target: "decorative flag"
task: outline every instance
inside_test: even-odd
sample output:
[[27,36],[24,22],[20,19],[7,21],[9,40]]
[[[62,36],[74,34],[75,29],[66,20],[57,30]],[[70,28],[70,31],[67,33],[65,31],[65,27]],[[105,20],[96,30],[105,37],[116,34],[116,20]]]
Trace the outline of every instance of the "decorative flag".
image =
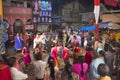
[[98,40],[98,32],[99,34],[98,30],[99,32],[98,27],[99,25],[98,24],[100,11],[100,0],[94,0],[94,9],[95,21],[95,37],[97,42]]
[[100,9],[100,0],[94,0],[94,8],[95,20],[95,24],[98,24],[99,17]]

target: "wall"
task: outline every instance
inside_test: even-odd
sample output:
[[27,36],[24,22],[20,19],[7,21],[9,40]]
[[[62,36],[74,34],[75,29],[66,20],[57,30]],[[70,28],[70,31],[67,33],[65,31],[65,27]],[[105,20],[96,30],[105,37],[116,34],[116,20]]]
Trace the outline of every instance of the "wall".
[[[73,2],[72,2],[68,4],[65,5],[62,10],[62,22],[79,22],[81,19],[81,17],[79,13],[80,13],[80,3],[76,1],[75,1]],[[81,7],[82,9],[82,6]]]
[[116,23],[120,23],[120,14],[103,14],[102,17],[103,22],[111,21]]

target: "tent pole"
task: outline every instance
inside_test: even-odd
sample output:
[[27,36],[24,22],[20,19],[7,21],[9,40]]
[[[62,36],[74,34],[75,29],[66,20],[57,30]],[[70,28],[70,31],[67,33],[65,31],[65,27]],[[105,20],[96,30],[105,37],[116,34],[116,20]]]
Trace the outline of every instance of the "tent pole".
[[100,25],[96,24],[95,25],[95,40],[98,41],[99,40],[98,35],[99,37],[99,31],[98,26]]

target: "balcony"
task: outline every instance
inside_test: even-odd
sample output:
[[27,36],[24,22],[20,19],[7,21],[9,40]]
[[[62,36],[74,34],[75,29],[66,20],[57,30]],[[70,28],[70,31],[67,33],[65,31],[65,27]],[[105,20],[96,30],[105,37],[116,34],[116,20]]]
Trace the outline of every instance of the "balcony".
[[30,8],[16,7],[3,7],[3,15],[4,19],[8,21],[10,24],[11,25],[13,25],[15,20],[18,19],[22,20],[25,25],[28,19],[32,19],[32,9]]
[[27,15],[25,14],[32,15],[32,9],[30,8],[17,7],[3,7],[3,11],[4,15],[14,15],[12,14],[24,15],[24,14]]

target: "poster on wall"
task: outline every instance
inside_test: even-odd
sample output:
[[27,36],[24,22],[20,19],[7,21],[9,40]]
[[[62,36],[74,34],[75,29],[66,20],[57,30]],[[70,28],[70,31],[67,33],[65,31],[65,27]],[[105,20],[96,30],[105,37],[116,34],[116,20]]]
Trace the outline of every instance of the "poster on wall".
[[33,22],[36,23],[51,23],[52,21],[52,3],[50,1],[46,0],[33,0],[32,2],[32,6],[33,10],[32,8],[33,14]]

